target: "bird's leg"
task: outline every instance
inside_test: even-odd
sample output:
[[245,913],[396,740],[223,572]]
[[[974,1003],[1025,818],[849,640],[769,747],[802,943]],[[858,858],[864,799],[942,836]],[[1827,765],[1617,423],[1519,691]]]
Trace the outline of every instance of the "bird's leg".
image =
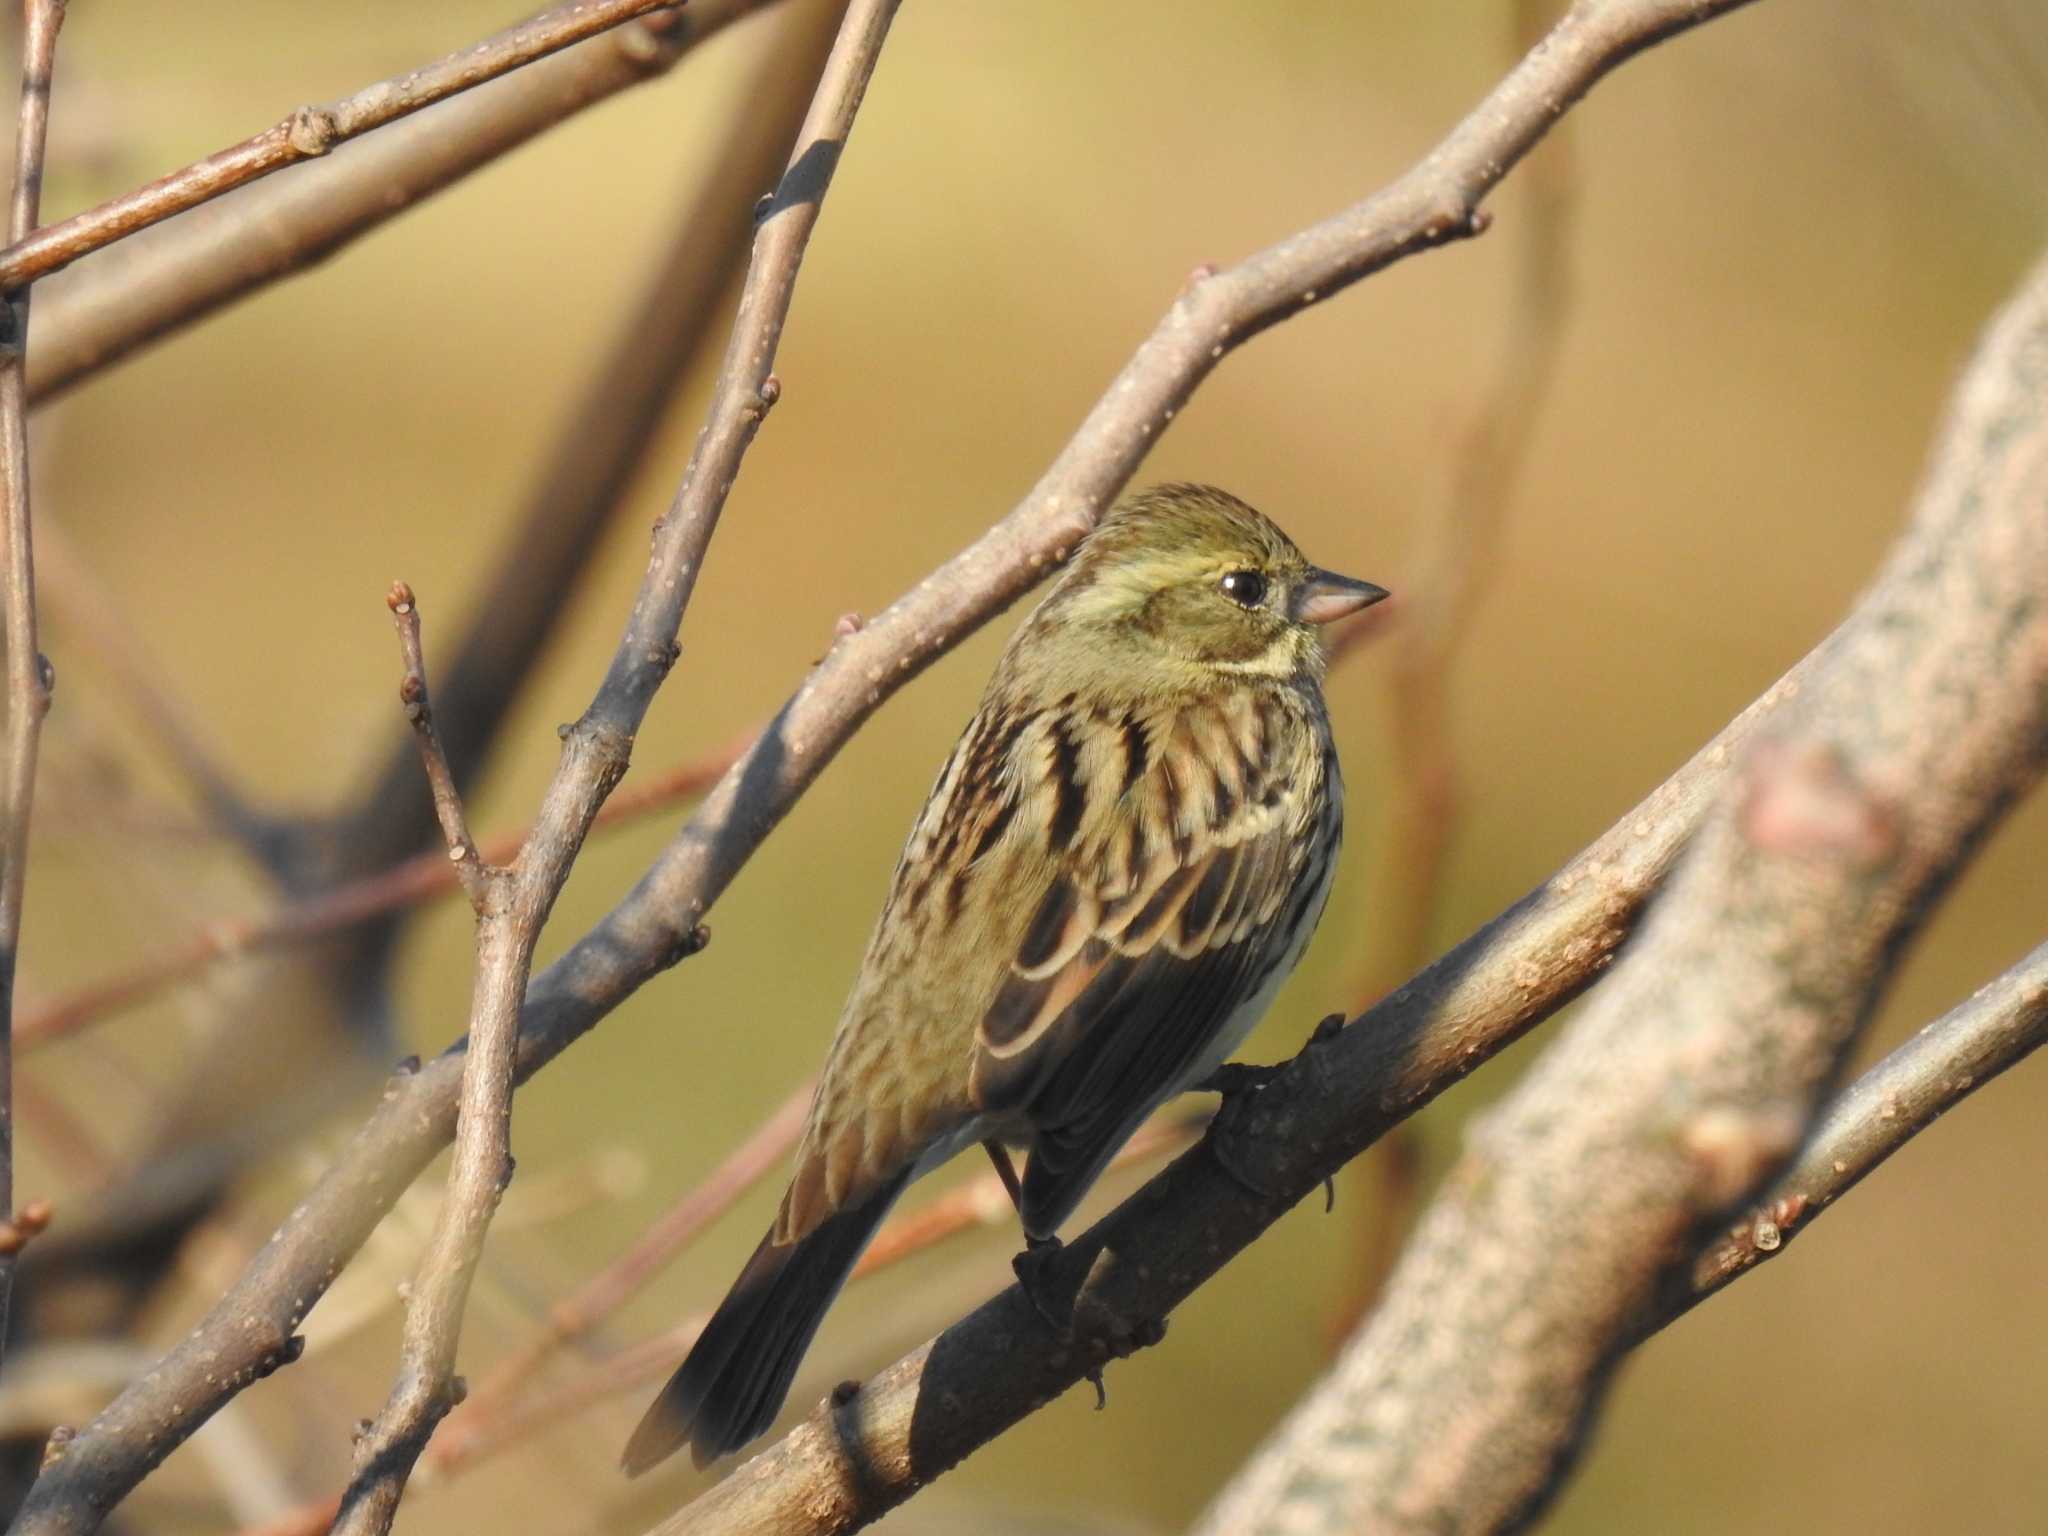
[[[1057,1237],[1038,1237],[1025,1230],[1025,1250],[1013,1258],[1012,1267],[1020,1287],[1034,1308],[1055,1331],[1065,1334],[1070,1320],[1052,1301],[1047,1290],[1047,1266],[1063,1246]],[[981,1143],[1021,1219],[1022,1213],[1021,1183],[1008,1149],[1000,1142],[992,1139]]]

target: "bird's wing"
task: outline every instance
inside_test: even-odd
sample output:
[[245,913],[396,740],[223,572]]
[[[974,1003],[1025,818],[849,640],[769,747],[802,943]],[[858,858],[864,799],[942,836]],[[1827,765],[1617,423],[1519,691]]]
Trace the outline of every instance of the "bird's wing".
[[[1034,1130],[1022,1201],[1026,1230],[1043,1236],[1059,1223],[1139,1122],[1199,1066],[1240,1014],[1291,957],[1317,916],[1339,832],[1339,797],[1326,793],[1321,734],[1282,700],[1253,698],[1154,716],[1136,736],[1119,786],[1068,747],[1058,720],[1043,728],[1043,745],[1022,738],[1016,759],[1021,803],[1041,802],[1039,815],[1019,814],[1012,825],[1040,829],[1057,867],[1003,982],[978,1028],[972,1085],[975,1102],[990,1114],[1020,1114]],[[1052,840],[1061,825],[1071,834],[1063,847]]]

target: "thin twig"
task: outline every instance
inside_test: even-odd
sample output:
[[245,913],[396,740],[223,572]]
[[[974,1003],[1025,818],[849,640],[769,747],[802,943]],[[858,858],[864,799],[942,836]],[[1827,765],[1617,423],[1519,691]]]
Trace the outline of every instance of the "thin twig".
[[[239,961],[259,952],[313,940],[404,907],[442,898],[461,889],[456,870],[445,852],[436,850],[312,897],[288,901],[272,914],[256,918],[219,918],[207,923],[197,934],[121,972],[30,1009],[19,1021],[15,1039],[20,1050],[32,1051],[145,1002],[169,986],[198,977],[217,964]],[[591,830],[612,829],[693,800],[719,780],[757,736],[750,732],[719,749],[616,792],[600,812]],[[502,864],[515,857],[531,827],[487,839],[478,849],[484,862]]]
[[[13,1012],[38,750],[53,679],[38,638],[26,426],[25,354],[29,327],[29,295],[24,291],[10,295],[4,307],[5,332],[0,353],[0,499],[4,499],[7,688],[4,799],[0,799],[0,1214],[13,1209]],[[56,42],[65,14],[63,0],[29,0],[26,6],[15,173],[8,228],[10,240],[21,240],[38,220]],[[15,1250],[0,1250],[0,1339],[4,1339],[15,1264]]]
[[461,799],[436,726],[427,683],[417,602],[411,587],[401,580],[393,583],[386,598],[399,636],[405,672],[400,685],[400,700],[417,744],[422,767],[431,789],[432,802],[456,877],[481,917],[484,911],[487,874],[469,831]]
[[[1083,533],[1195,388],[1230,348],[1384,266],[1476,231],[1481,202],[1551,125],[1614,67],[1655,42],[1735,9],[1746,0],[1641,0],[1580,10],[1489,94],[1435,152],[1381,193],[1183,292],[1028,498],[1001,523],[832,650],[628,896],[530,986],[517,1067],[522,1079],[541,1068],[682,953],[706,910],[815,777],[882,701],[1033,584]],[[384,1100],[237,1282],[150,1374],[121,1394],[43,1471],[17,1520],[17,1536],[85,1532],[216,1408],[281,1359],[292,1330],[396,1199],[451,1136],[462,1061],[452,1054],[392,1081]],[[1388,1001],[1388,1036],[1408,1053],[1380,1064],[1397,1115],[1425,1101],[1586,986],[1626,936],[1722,773],[1727,745],[1777,702],[1775,691],[1592,851]],[[667,638],[675,631],[652,623],[634,633]]]
[[[408,1300],[398,1375],[385,1407],[357,1441],[352,1476],[334,1525],[339,1536],[381,1536],[389,1530],[412,1469],[437,1424],[464,1394],[454,1366],[467,1294],[494,1210],[512,1174],[509,1133],[521,1010],[539,934],[598,810],[627,765],[632,736],[676,657],[676,636],[701,562],[746,449],[779,391],[770,370],[803,258],[836,163],[879,57],[899,0],[856,0],[839,31],[781,188],[763,218],[733,334],[706,428],[662,526],[625,635],[589,710],[566,734],[563,758],[544,796],[535,831],[511,866],[484,871],[478,892],[478,960],[449,1187]],[[451,843],[457,838],[452,777],[435,797]],[[394,591],[394,611],[410,608],[409,594]]]
[[[39,343],[29,371],[30,404],[39,406],[114,363],[282,279],[300,274],[437,193],[582,110],[643,82],[661,78],[695,46],[773,0],[692,0],[686,9],[658,10],[426,112],[317,165],[305,165],[289,177],[242,189],[121,243],[119,250],[71,272],[42,299]],[[441,669],[444,692],[458,681],[454,670]]]
[[[477,961],[455,1151],[443,1199],[407,1300],[399,1372],[385,1408],[358,1438],[353,1472],[335,1525],[346,1533],[388,1532],[413,1463],[434,1426],[463,1394],[454,1366],[468,1296],[490,1222],[513,1174],[510,1140],[512,1074],[517,1024],[535,944],[560,880],[537,885],[522,854],[511,866],[485,866],[477,858],[457,791],[431,722],[416,602],[409,587],[395,582],[387,599],[398,629],[406,670],[400,695],[415,731],[450,855],[478,916]],[[557,872],[536,870],[544,882]]]
[[26,236],[16,236],[0,254],[0,292],[11,292],[119,239],[295,163],[325,155],[342,143],[664,6],[674,0],[575,0],[427,65],[325,105],[302,106],[264,132],[186,166],[136,190]]

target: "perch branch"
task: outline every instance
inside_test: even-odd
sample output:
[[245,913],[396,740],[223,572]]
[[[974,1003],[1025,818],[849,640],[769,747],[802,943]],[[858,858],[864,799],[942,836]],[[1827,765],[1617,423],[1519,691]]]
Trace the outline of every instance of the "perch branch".
[[[1038,580],[1086,530],[1194,389],[1232,347],[1386,265],[1474,232],[1482,200],[1553,123],[1610,70],[1655,42],[1737,8],[1746,0],[1642,0],[1577,7],[1426,159],[1379,194],[1185,289],[1020,507],[864,627],[840,640],[619,906],[532,982],[521,1026],[519,1075],[536,1072],[682,953],[704,912],[834,754],[883,700]],[[401,1193],[451,1135],[462,1060],[453,1053],[392,1081],[384,1101],[228,1292],[152,1372],[125,1391],[44,1468],[17,1522],[18,1536],[82,1533],[215,1410],[278,1361],[291,1331]],[[1618,831],[1388,1001],[1409,1023],[1390,1037],[1411,1046],[1428,1021],[1437,1047],[1405,1083],[1389,1117],[1419,1105],[1577,992],[1612,955],[1724,768],[1712,753],[1676,777]],[[1736,725],[1737,736],[1777,699],[1774,693]]]
[[[26,415],[25,355],[29,323],[29,296],[24,290],[5,297],[0,357],[0,500],[4,500],[5,565],[4,582],[7,665],[6,740],[0,806],[0,1217],[13,1210],[13,1013],[36,771],[43,720],[50,706],[52,675],[38,644]],[[26,4],[14,181],[8,224],[10,239],[20,240],[35,228],[38,219],[56,41],[65,15],[63,0],[31,0]],[[18,1243],[0,1254],[0,1339],[5,1333]]]
[[1812,1106],[1875,1005],[1906,941],[2002,812],[2038,777],[2048,737],[2048,455],[2048,260],[1993,325],[1958,388],[1911,524],[1882,573],[1770,731],[1745,748],[1733,783],[1616,974],[1505,1100],[1471,1130],[1467,1152],[1413,1238],[1377,1315],[1211,1511],[1202,1532],[1493,1531],[1526,1522],[1557,1493],[1589,1431],[1616,1360],[1670,1276],[1799,1146]]
[[[39,341],[29,374],[29,401],[39,406],[134,352],[284,278],[304,272],[414,206],[584,109],[637,84],[662,77],[691,49],[771,0],[693,0],[686,9],[659,9],[375,135],[347,152],[260,187],[247,186],[122,243],[120,249],[69,273],[40,298]],[[443,692],[458,693],[456,673],[443,670]]]
[[0,292],[10,293],[124,237],[300,161],[325,155],[342,143],[662,7],[669,0],[575,0],[404,75],[376,83],[330,104],[303,106],[263,132],[78,215],[13,239],[0,254]]

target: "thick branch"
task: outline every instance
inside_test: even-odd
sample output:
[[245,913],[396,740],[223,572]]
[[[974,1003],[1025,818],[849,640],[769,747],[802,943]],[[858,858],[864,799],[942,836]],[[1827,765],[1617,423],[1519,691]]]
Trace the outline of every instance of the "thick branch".
[[[1024,502],[986,535],[834,648],[620,906],[533,982],[522,1019],[518,1073],[536,1072],[654,975],[686,954],[701,916],[825,764],[884,699],[1035,582],[1083,534],[1201,380],[1231,347],[1372,271],[1475,230],[1479,203],[1555,120],[1619,62],[1668,35],[1736,8],[1746,0],[1643,0],[1578,7],[1425,161],[1381,193],[1185,290]],[[33,1489],[17,1527],[20,1534],[84,1531],[197,1425],[278,1359],[291,1330],[452,1131],[462,1058],[454,1053],[394,1081],[377,1111],[195,1331],[74,1438]],[[1387,1002],[1407,1028],[1390,1030],[1397,1064],[1427,1026],[1436,1046],[1383,1114],[1407,1113],[1576,992],[1612,954],[1698,814],[1700,794],[1719,777],[1720,760],[1698,760],[1588,855]],[[787,217],[804,183],[793,174],[774,204],[768,228]],[[1261,1227],[1285,1206],[1259,1204]]]
[[303,106],[260,134],[189,165],[139,189],[26,236],[16,236],[0,254],[0,292],[10,292],[122,238],[297,162],[325,155],[340,144],[664,6],[671,0],[581,0],[542,14],[472,46],[406,74],[377,83],[330,104]]
[[1653,1308],[1668,1274],[1799,1145],[1810,1108],[1875,1004],[1907,938],[2004,810],[2038,776],[2048,742],[2048,468],[2048,261],[1993,328],[1963,381],[1908,534],[1777,723],[1745,751],[1738,777],[1617,973],[1502,1104],[1473,1129],[1467,1154],[1418,1230],[1376,1317],[1207,1520],[1206,1532],[1492,1531],[1526,1521],[1566,1476],[1619,1353]]
[[[29,303],[25,290],[6,299],[0,357],[0,517],[4,517],[5,566],[0,578],[5,604],[7,739],[0,767],[0,1221],[13,1209],[13,1011],[34,790],[42,724],[50,705],[51,673],[39,647],[31,521],[24,355],[28,337]],[[31,0],[26,6],[15,173],[8,225],[10,239],[19,240],[35,227],[38,218],[56,40],[65,15],[63,0]],[[4,1339],[12,1286],[15,1250],[0,1251],[0,1339]]]
[[[686,9],[660,10],[518,71],[286,178],[234,191],[213,204],[173,219],[68,274],[40,298],[40,340],[29,371],[30,401],[39,405],[140,349],[282,279],[307,270],[421,202],[564,120],[636,84],[661,77],[690,49],[770,0],[693,0]],[[457,683],[453,671],[444,674],[444,692]]]

